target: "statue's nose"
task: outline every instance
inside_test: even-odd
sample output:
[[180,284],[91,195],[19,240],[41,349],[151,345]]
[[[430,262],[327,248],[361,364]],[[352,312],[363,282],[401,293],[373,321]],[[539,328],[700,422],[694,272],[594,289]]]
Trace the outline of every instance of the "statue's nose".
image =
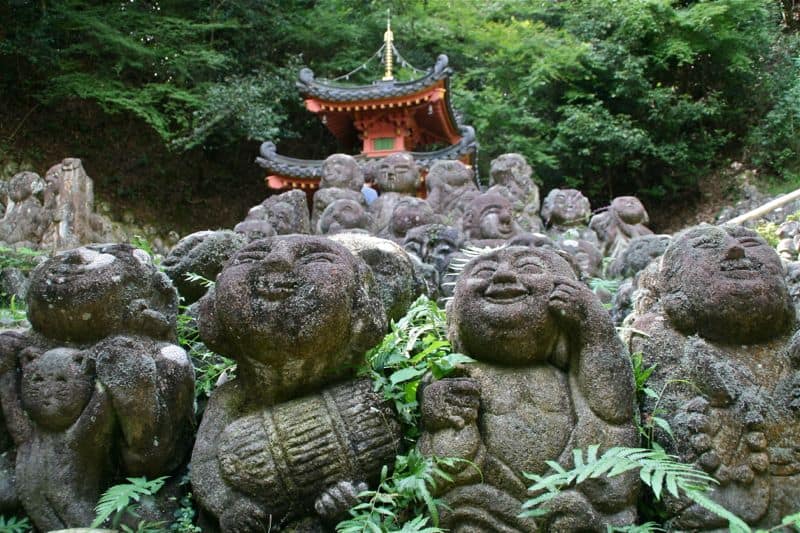
[[289,271],[292,269],[294,257],[289,246],[285,243],[277,243],[263,261],[272,269],[282,271]]
[[514,271],[509,264],[505,263],[501,263],[496,270],[492,276],[491,281],[494,283],[513,283],[517,281],[516,275]]
[[726,251],[725,258],[728,259],[739,259],[745,257],[745,252],[743,247],[737,243],[735,243],[728,247]]

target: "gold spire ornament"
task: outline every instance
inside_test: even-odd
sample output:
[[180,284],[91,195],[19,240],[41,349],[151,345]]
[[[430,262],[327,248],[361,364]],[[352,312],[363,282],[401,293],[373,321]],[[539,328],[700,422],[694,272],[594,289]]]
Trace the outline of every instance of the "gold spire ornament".
[[391,27],[390,10],[387,14],[387,29],[384,35],[385,51],[385,62],[386,68],[385,73],[382,79],[384,81],[390,81],[394,79],[392,70],[393,64],[393,55],[392,51],[393,45],[393,34]]

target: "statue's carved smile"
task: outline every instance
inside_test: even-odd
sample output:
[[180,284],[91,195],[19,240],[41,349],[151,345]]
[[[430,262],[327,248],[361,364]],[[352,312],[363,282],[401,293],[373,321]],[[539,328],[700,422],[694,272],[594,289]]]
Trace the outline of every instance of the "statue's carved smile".
[[274,279],[265,279],[261,278],[257,283],[255,288],[258,293],[266,299],[272,301],[283,300],[294,294],[298,282],[291,279],[282,278]]
[[491,284],[484,292],[484,298],[492,303],[505,304],[514,303],[528,297],[528,291],[520,284],[517,282],[515,283]]

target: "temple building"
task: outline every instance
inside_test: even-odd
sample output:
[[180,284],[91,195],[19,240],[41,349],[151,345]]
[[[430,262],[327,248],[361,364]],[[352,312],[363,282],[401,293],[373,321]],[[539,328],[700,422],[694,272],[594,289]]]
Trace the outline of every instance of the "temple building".
[[[317,115],[345,149],[349,151],[366,170],[369,162],[400,151],[411,152],[421,170],[420,192],[424,194],[424,175],[432,163],[439,159],[458,159],[470,166],[474,165],[478,146],[473,128],[461,124],[450,103],[450,77],[452,73],[447,56],[439,55],[434,65],[419,78],[408,81],[399,81],[394,78],[393,67],[396,58],[407,64],[394,46],[392,28],[387,24],[383,47],[375,54],[383,59],[385,70],[383,78],[368,85],[351,85],[315,78],[314,72],[307,68],[301,70],[296,84],[308,110]],[[266,179],[268,188],[275,190],[301,189],[311,194],[318,188],[323,161],[298,159],[279,155],[273,142],[263,142],[256,162],[269,172]],[[416,151],[431,146],[440,148],[432,151]]]

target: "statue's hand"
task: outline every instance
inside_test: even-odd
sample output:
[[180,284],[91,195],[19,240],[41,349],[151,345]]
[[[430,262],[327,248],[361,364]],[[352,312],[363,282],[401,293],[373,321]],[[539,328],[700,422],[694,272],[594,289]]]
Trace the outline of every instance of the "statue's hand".
[[421,401],[422,420],[424,427],[428,430],[432,430],[448,428],[463,429],[466,425],[474,423],[478,417],[478,411],[480,404],[480,392],[477,382],[470,378],[446,378],[431,383],[423,389]]
[[368,490],[368,486],[363,482],[339,481],[338,483],[326,489],[315,501],[314,507],[318,515],[326,522],[330,524],[335,524],[346,518],[348,510],[355,506],[358,502],[358,495],[364,491]]
[[554,288],[550,295],[549,304],[549,308],[557,317],[568,322],[575,323],[584,323],[594,306],[599,308],[599,303],[593,306],[595,298],[590,289],[581,282],[572,279],[564,278],[556,278],[554,281]]
[[254,502],[246,498],[237,499],[237,500],[224,511],[220,518],[220,522],[221,530],[230,533],[249,533],[257,531],[269,531],[271,523],[270,518],[261,507]]

